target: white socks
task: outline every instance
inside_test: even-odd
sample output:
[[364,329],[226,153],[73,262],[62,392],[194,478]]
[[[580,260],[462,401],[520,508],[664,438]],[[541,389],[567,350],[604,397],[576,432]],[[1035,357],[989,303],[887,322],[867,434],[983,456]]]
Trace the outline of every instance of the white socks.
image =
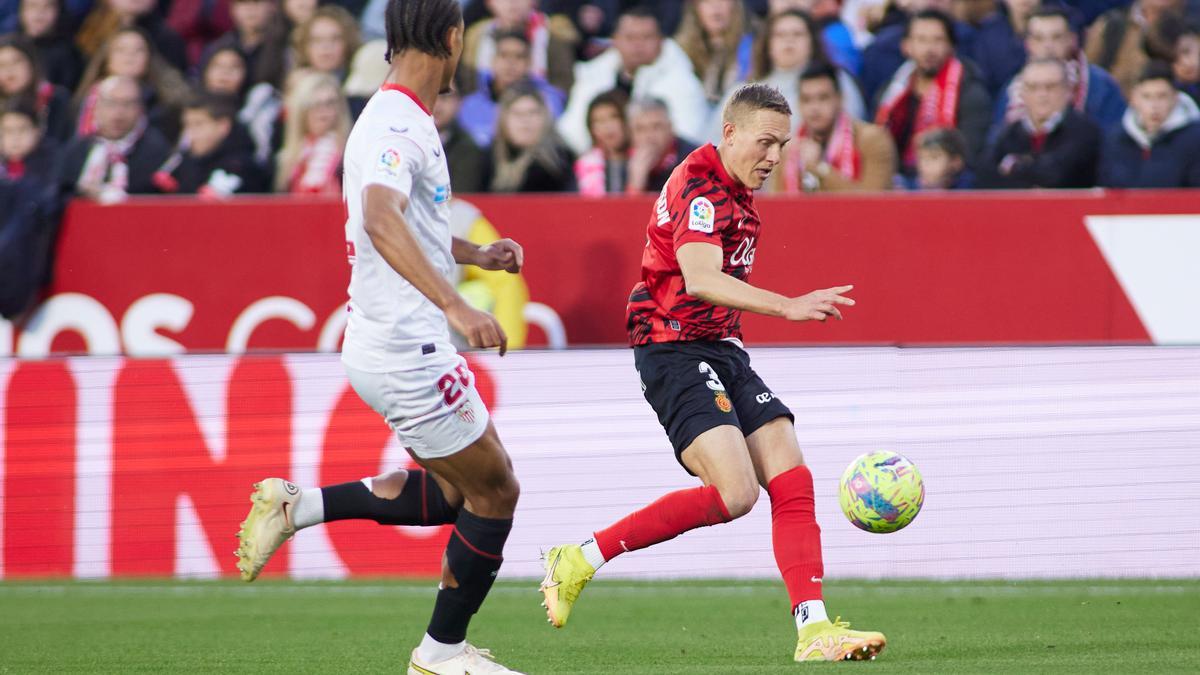
[[298,530],[324,522],[324,512],[323,497],[319,488],[312,489],[304,489],[291,514],[292,524]]
[[593,537],[584,542],[581,546],[585,559],[595,570],[599,570],[606,561],[600,550],[598,545]]
[[426,633],[417,650],[417,656],[424,664],[431,665],[453,658],[463,652],[466,645],[465,641],[454,644],[447,644],[439,642]]
[[802,629],[811,624],[823,621],[829,621],[823,600],[802,601],[797,607],[795,613],[796,625],[798,629]]

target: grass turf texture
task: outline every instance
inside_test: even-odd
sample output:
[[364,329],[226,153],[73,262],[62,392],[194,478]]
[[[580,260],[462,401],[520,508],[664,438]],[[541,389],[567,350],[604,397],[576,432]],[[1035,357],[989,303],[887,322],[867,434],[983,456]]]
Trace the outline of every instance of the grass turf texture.
[[[1195,634],[1200,607],[1200,579],[1151,581],[988,582],[829,582],[826,594],[830,608],[862,628],[885,631],[890,644],[876,662],[833,665],[791,663],[796,636],[781,584],[766,582],[594,582],[584,593],[568,627],[557,632],[546,624],[535,583],[500,582],[473,625],[472,642],[491,649],[505,665],[531,673],[785,673],[813,667],[889,673],[984,672],[1200,672],[1200,651]],[[338,672],[403,673],[409,653],[423,632],[434,595],[429,583],[383,582],[300,583],[265,580],[249,585],[232,582],[0,582],[0,672],[244,672],[269,673]]]

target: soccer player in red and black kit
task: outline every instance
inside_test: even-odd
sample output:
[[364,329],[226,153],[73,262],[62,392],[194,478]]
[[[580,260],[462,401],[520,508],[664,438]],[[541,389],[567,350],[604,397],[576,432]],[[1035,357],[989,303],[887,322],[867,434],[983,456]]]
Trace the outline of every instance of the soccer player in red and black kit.
[[691,529],[727,522],[750,512],[764,486],[771,500],[774,553],[791,600],[799,635],[796,661],[871,659],[886,645],[881,633],[850,630],[847,623],[829,621],[822,596],[823,567],[819,527],[815,519],[812,476],[801,456],[790,411],[755,373],[741,343],[740,320],[743,310],[798,321],[841,318],[840,305],[853,305],[845,285],[790,298],[748,284],[762,227],[752,196],[779,163],[791,128],[790,107],[778,90],[760,83],[740,87],[724,110],[721,146],[705,145],[691,154],[672,174],[651,214],[640,282],[633,289],[628,304],[628,330],[644,394],[665,429],[680,463],[704,485],[670,493],[595,534],[581,545],[556,546],[545,556],[546,574],[542,587],[551,624],[563,627],[578,596],[598,568],[616,556],[669,540]]

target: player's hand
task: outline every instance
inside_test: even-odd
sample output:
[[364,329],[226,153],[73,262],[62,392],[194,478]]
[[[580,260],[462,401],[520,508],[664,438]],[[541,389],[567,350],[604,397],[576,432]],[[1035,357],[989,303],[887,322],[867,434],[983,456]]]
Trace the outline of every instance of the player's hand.
[[854,288],[851,284],[811,292],[803,296],[789,299],[785,304],[783,310],[783,317],[792,321],[800,321],[811,320],[824,321],[831,316],[839,320],[843,317],[837,305],[853,306],[856,301],[843,295]]
[[486,270],[503,270],[514,274],[519,272],[523,266],[524,257],[523,248],[516,242],[507,238],[479,248],[477,266]]
[[487,348],[498,347],[501,357],[507,352],[507,336],[495,317],[488,313],[473,308],[463,299],[446,309],[445,313],[450,326],[461,335],[465,337],[472,348]]

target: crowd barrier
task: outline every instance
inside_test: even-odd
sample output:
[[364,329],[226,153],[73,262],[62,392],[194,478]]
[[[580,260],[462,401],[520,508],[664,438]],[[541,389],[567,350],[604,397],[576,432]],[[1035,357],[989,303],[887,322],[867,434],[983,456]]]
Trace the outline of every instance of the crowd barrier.
[[[852,282],[858,302],[843,322],[794,324],[754,316],[744,320],[750,344],[1200,343],[1200,276],[1193,272],[1200,246],[1200,199],[1195,191],[1141,192],[1083,191],[917,195],[896,193],[863,196],[759,199],[765,226],[755,260],[753,282],[788,294]],[[260,197],[221,203],[158,197],[112,206],[75,202],[66,216],[50,298],[21,330],[0,322],[0,355],[42,356],[53,353],[149,356],[191,352],[336,351],[344,320],[348,268],[344,250],[344,208],[339,201]],[[530,299],[561,319],[570,346],[624,343],[624,305],[637,275],[653,198],[582,199],[574,196],[469,196],[498,230],[525,245]],[[534,328],[529,344],[545,344],[545,335]]]
[[[1200,348],[1127,346],[990,349],[782,348],[751,350],[755,366],[797,415],[797,434],[813,471],[828,577],[1180,577],[1200,575],[1200,527],[1192,517],[1200,459]],[[250,483],[268,475],[286,476],[305,487],[353,480],[409,462],[384,423],[350,390],[334,354],[278,356],[182,355],[167,359],[100,357],[0,361],[0,578],[168,576],[203,578],[234,575],[235,533],[249,506]],[[628,350],[527,351],[470,358],[523,487],[502,575],[538,578],[540,548],[586,538],[591,532],[669,490],[695,485],[679,467],[639,387]],[[427,577],[436,574],[447,531],[344,521],[303,531],[272,561],[267,575],[332,578],[392,575]],[[612,562],[604,574],[619,577],[774,577],[766,494],[746,519],[692,533]],[[868,534],[852,527],[837,510],[836,483],[844,467],[860,453],[885,448],[904,453],[922,469],[928,490],[924,510],[910,527],[893,535]]]

